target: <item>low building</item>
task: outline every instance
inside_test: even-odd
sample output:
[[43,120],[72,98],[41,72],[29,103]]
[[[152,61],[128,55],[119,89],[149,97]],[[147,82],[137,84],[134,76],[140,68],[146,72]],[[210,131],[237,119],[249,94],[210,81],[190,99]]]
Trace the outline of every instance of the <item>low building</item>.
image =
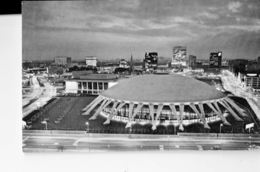
[[67,94],[71,93],[76,94],[82,94],[97,95],[104,90],[105,90],[117,84],[118,77],[116,76],[118,75],[108,74],[90,74],[86,75],[80,75],[72,79],[68,80],[65,81],[65,93]]
[[54,58],[54,63],[57,65],[66,66],[70,66],[72,61],[71,58],[71,57],[62,56],[58,56]]
[[97,67],[97,57],[93,56],[87,56],[86,59],[86,66],[89,67]]
[[257,63],[242,59],[235,59],[237,60],[232,60],[229,65],[230,69],[234,74],[234,75],[243,87],[247,87],[252,89],[256,91],[260,91],[260,65]]
[[131,66],[129,66],[127,61],[125,59],[121,59],[119,62],[119,68],[128,68]]
[[245,86],[248,87],[250,87],[254,89],[255,90],[260,90],[260,79],[259,74],[246,74],[244,77]]

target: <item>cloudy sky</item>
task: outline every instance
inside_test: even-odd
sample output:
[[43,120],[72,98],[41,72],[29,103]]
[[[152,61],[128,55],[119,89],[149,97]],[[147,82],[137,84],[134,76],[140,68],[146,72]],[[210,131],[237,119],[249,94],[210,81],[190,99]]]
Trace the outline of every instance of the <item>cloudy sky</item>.
[[210,51],[222,50],[225,58],[241,58],[254,59],[260,55],[260,0],[149,0],[89,0],[87,1],[59,1],[23,2],[22,10],[23,16],[23,59],[27,60],[32,59],[53,59],[53,57],[63,55],[70,56],[74,59],[84,59],[85,56],[93,55],[103,59],[122,58],[130,58],[131,52],[135,58],[143,58],[146,51],[157,51],[159,56],[172,57],[172,46],[181,45],[187,46],[188,54],[193,54],[202,59],[208,58]]

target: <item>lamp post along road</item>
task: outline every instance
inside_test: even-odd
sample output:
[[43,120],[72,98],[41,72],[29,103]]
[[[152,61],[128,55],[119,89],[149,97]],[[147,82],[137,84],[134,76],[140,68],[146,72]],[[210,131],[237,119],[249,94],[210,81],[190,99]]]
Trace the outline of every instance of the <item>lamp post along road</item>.
[[221,133],[221,131],[223,124],[222,123],[220,124],[219,133]]
[[87,127],[86,132],[89,133],[89,124],[88,120],[85,124]]

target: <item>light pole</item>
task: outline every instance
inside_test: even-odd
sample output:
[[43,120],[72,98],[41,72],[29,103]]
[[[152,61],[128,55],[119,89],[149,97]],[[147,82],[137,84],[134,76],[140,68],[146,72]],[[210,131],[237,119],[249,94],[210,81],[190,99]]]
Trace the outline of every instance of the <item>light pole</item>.
[[222,123],[220,124],[219,133],[221,133],[221,131],[223,124]]
[[88,121],[84,124],[88,127],[87,128],[86,132],[89,133],[89,122]]
[[132,126],[130,126],[130,130],[129,131],[131,135],[132,132]]
[[131,138],[132,128],[132,124],[129,129],[129,135]]

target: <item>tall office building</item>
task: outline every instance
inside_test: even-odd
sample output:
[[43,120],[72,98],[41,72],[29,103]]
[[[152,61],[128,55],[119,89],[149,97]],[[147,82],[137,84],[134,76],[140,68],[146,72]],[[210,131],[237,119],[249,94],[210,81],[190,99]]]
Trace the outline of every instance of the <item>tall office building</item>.
[[221,67],[222,59],[222,52],[218,51],[220,52],[212,52],[210,53],[209,64],[210,67]]
[[189,55],[189,58],[188,63],[189,67],[195,67],[196,65],[196,56],[192,55]]
[[131,53],[130,66],[130,73],[134,72],[133,71],[134,66],[133,61],[133,57]]
[[260,64],[260,55],[257,59],[257,63]]
[[176,46],[174,47],[173,48],[173,52],[172,63],[171,61],[172,66],[187,66],[186,60],[187,52],[187,48],[184,46]]
[[151,52],[147,53],[146,51],[145,55],[144,64],[144,69],[147,70],[155,70],[157,68],[158,64],[158,53],[156,52]]

